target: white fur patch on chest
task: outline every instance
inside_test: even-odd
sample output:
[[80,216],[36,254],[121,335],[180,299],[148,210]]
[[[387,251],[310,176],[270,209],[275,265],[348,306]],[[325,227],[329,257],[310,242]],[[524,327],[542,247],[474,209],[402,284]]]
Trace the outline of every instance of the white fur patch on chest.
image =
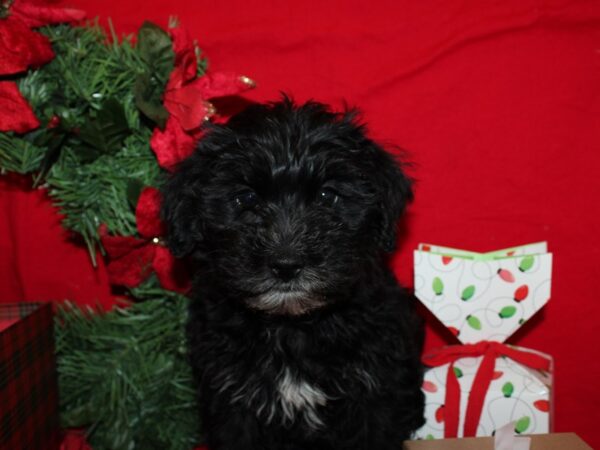
[[317,413],[318,406],[325,406],[327,402],[327,396],[319,388],[293,376],[287,367],[278,380],[277,387],[279,394],[279,400],[285,421],[291,421],[295,420],[297,415],[301,415],[302,417],[311,428],[318,428],[324,425]]

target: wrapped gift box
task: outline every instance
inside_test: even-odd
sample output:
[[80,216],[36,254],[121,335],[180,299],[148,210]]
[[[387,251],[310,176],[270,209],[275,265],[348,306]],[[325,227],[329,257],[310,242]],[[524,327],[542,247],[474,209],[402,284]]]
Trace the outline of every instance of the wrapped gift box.
[[0,449],[12,449],[58,449],[59,443],[58,395],[53,335],[53,317],[51,304],[29,303],[0,304]]
[[[516,431],[520,433],[548,433],[552,428],[552,360],[550,356],[527,349],[509,346],[502,343],[550,299],[552,255],[547,252],[546,243],[537,243],[483,254],[422,243],[415,253],[415,295],[463,344],[439,349],[424,357],[424,362],[433,367],[426,372],[423,387],[426,397],[426,423],[417,433],[418,438],[435,438],[465,436],[490,436],[500,427],[512,421],[516,422]],[[448,383],[453,383],[454,391],[449,394]]]
[[[515,420],[518,433],[550,433],[552,383],[551,372],[530,369],[508,358],[500,357],[495,361],[494,374],[487,392],[483,409],[477,430],[476,436],[490,436],[500,427]],[[426,394],[426,425],[418,431],[417,436],[423,438],[444,438],[444,418],[446,381],[449,364],[445,364],[426,371],[423,389]],[[464,430],[467,402],[474,379],[483,357],[466,357],[456,360],[453,369],[460,385],[461,399],[459,407],[459,417],[458,430]],[[539,352],[535,353],[551,361],[550,357]],[[516,348],[530,353],[531,350]]]

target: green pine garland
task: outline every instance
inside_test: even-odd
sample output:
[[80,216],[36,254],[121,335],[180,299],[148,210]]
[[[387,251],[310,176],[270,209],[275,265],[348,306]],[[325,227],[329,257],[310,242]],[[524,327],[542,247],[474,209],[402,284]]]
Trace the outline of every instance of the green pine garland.
[[[161,102],[161,96],[174,65],[174,54],[169,34],[153,24],[145,23],[137,36],[137,45],[133,46],[131,36],[119,41],[113,32],[110,40],[96,23],[83,28],[64,25],[43,27],[40,31],[50,39],[56,56],[50,63],[17,80],[20,91],[30,104],[42,124],[40,128],[22,136],[10,133],[0,135],[0,170],[25,174],[34,173],[36,184],[46,184],[50,195],[65,217],[63,224],[83,237],[93,261],[97,247],[101,249],[98,226],[105,223],[110,233],[118,235],[136,235],[134,210],[141,188],[147,186],[160,187],[166,174],[158,165],[148,143],[155,125],[163,126],[168,115]],[[206,60],[199,58],[198,77],[205,73]],[[58,126],[51,128],[43,126],[58,120]]]
[[69,304],[59,311],[56,343],[60,386],[61,426],[68,428],[88,427],[88,441],[95,450],[109,449],[113,450],[140,449],[190,450],[200,442],[197,408],[190,367],[187,361],[183,331],[188,301],[174,294],[165,299],[160,288],[145,286],[145,290],[155,290],[159,299],[134,304],[125,309],[119,308],[105,314],[85,312]]
[[[98,229],[101,223],[114,235],[137,236],[135,206],[142,188],[148,186],[159,188],[167,176],[148,145],[153,129],[163,125],[168,115],[161,102],[161,96],[174,65],[174,54],[169,34],[149,22],[141,28],[134,46],[130,37],[119,40],[113,30],[110,39],[95,22],[85,27],[63,25],[42,27],[39,31],[50,39],[56,56],[49,64],[16,79],[21,92],[31,105],[41,124],[40,128],[26,134],[0,133],[0,174],[10,171],[31,175],[35,185],[44,186],[64,216],[63,225],[82,236],[93,262],[98,249],[102,250]],[[95,450],[148,449],[188,450],[201,441],[193,384],[186,356],[183,326],[186,316],[187,300],[178,294],[162,289],[154,275],[128,294],[136,302],[127,308],[117,308],[111,312],[83,311],[69,304],[59,312],[56,329],[60,396],[61,422],[65,427],[86,427],[88,438]],[[206,61],[198,57],[198,77],[205,73]]]

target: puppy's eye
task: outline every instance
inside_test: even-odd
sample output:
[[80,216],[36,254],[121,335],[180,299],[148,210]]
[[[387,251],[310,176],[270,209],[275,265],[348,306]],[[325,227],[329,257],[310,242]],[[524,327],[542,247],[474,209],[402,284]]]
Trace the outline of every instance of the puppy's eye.
[[234,197],[234,201],[236,205],[239,209],[252,209],[257,206],[258,202],[258,196],[252,191],[246,191],[238,194]]
[[331,188],[325,187],[320,190],[317,195],[317,202],[325,206],[332,206],[336,204],[339,200],[339,196],[336,191]]

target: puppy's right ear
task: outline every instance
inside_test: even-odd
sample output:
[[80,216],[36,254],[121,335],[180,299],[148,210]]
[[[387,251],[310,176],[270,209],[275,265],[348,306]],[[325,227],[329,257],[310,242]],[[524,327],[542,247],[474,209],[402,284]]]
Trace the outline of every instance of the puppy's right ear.
[[182,168],[173,175],[162,190],[163,196],[161,215],[163,220],[167,226],[167,234],[166,238],[167,246],[175,257],[180,258],[189,255],[195,250],[197,244],[202,240],[202,236],[197,215],[196,200],[192,187],[189,182],[189,177],[186,176],[186,169]]
[[385,252],[390,253],[394,251],[396,247],[396,237],[397,223],[407,204],[413,200],[412,181],[403,171],[399,162],[392,156],[381,148],[379,153],[380,159],[378,167],[378,177],[381,190],[382,229],[381,230],[381,246]]

